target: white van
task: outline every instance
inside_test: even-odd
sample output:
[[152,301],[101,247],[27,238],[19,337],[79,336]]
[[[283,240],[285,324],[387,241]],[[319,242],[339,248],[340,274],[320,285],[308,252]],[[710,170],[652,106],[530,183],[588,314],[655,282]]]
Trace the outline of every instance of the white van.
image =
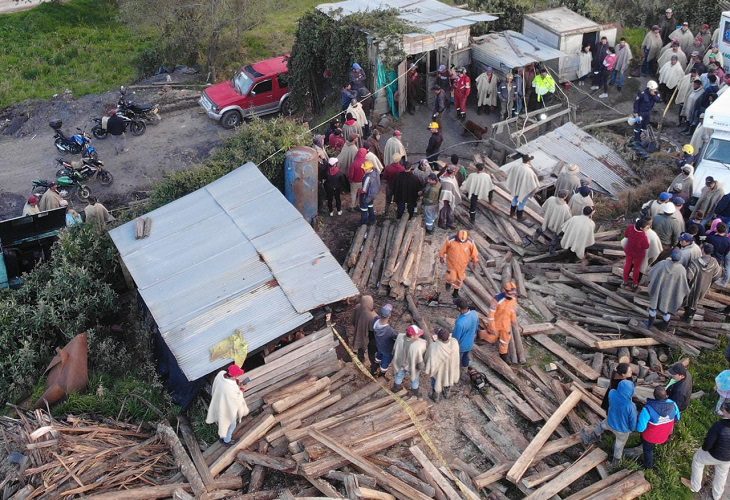
[[700,157],[694,175],[695,180],[693,191],[693,197],[698,197],[702,188],[705,184],[705,178],[711,176],[720,181],[727,193],[730,189],[730,88],[724,92],[705,110],[703,122],[704,133],[709,135],[709,139],[700,152]]

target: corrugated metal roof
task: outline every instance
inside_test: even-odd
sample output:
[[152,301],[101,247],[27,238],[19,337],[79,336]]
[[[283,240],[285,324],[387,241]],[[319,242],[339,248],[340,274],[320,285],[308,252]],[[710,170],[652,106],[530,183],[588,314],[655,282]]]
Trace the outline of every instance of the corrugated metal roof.
[[[563,53],[521,33],[508,30],[503,32],[491,33],[482,37],[476,42],[471,44],[472,60],[480,63],[484,66],[491,66],[503,73],[512,69],[534,63],[558,59],[567,56]],[[515,52],[507,39],[508,36],[520,53]]]
[[346,16],[356,13],[379,10],[398,9],[401,13],[399,17],[422,30],[429,33],[435,33],[465,26],[469,26],[478,22],[495,21],[497,17],[489,14],[479,13],[447,5],[436,0],[391,0],[387,1],[381,0],[346,0],[341,2],[320,4],[316,8],[326,14],[333,16]]
[[559,34],[599,31],[601,25],[565,7],[556,8],[523,15],[525,20],[529,19],[541,25],[550,31]]
[[[537,138],[525,145],[518,148],[519,152],[532,154],[535,158],[532,163],[542,180],[542,186],[548,186],[554,183],[555,179],[552,175],[557,164],[576,164],[580,166],[581,175],[591,180],[591,184],[594,189],[612,197],[629,187],[625,179],[634,175],[627,163],[613,150],[569,121],[560,127]],[[504,165],[502,169],[507,170],[521,159]]]
[[156,323],[163,337],[189,380],[196,380],[231,361],[224,359],[209,361],[209,348],[239,329],[243,332],[251,350],[257,349],[311,319],[310,309],[358,294],[358,290],[318,236],[300,214],[264,176],[253,163],[248,163],[205,187],[147,214],[154,221],[149,238],[135,240],[136,220],[112,230],[110,234]]

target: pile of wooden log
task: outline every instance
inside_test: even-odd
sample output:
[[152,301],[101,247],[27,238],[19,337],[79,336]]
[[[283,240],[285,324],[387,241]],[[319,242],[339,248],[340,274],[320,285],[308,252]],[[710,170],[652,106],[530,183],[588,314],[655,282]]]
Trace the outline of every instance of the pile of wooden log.
[[377,288],[380,296],[388,295],[402,301],[407,293],[413,293],[418,285],[434,282],[436,242],[427,239],[422,219],[416,216],[411,220],[405,213],[398,221],[385,220],[382,226],[361,226],[356,233],[344,263],[354,283],[362,290]]

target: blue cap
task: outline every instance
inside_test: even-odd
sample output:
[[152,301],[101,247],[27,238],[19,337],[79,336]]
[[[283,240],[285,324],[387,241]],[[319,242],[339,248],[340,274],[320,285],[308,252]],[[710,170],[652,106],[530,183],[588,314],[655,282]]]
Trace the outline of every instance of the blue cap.
[[590,195],[591,191],[591,189],[587,186],[583,186],[579,188],[578,192],[584,197],[586,197]]
[[690,242],[694,240],[693,236],[691,234],[687,233],[682,233],[679,237],[679,241],[683,241]]
[[667,192],[663,192],[659,194],[658,199],[661,201],[667,201],[671,199],[672,197],[673,196],[669,193]]
[[679,261],[681,257],[681,253],[679,249],[676,248],[672,250],[671,255],[671,260],[675,262]]
[[393,309],[393,306],[390,304],[386,304],[380,308],[380,315],[382,318],[386,318],[390,317]]
[[356,70],[360,70],[362,69],[360,65],[356,62],[352,64],[352,69]]
[[677,206],[680,206],[685,204],[685,199],[679,196],[676,196],[671,199],[672,203]]

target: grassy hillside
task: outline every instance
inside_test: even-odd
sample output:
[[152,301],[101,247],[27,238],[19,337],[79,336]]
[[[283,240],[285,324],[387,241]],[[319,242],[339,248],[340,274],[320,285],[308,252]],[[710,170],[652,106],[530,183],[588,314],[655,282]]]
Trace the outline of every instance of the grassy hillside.
[[45,3],[31,10],[0,16],[0,66],[3,70],[3,77],[0,81],[0,108],[30,98],[48,98],[67,89],[78,95],[103,91],[135,79],[137,75],[136,62],[138,56],[144,48],[144,43],[117,20],[115,4],[109,0],[72,0],[64,4]]

